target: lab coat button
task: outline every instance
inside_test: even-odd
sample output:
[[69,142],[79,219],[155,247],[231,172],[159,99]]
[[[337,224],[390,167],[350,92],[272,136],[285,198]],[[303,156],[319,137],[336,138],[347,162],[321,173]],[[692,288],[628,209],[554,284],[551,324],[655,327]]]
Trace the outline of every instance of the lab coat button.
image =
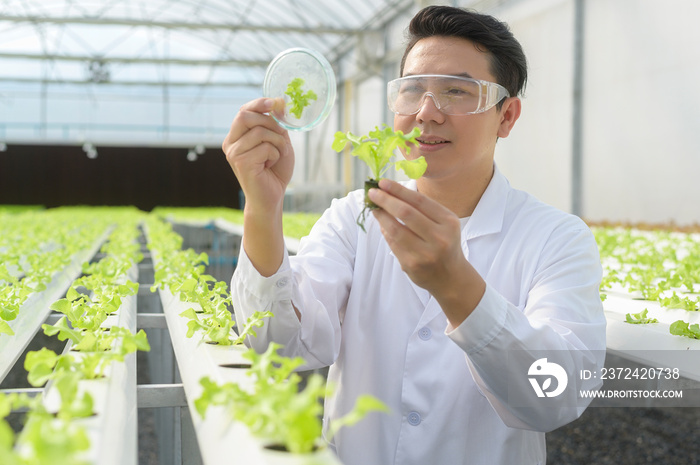
[[285,287],[287,285],[288,281],[288,279],[286,278],[281,278],[276,282],[276,286],[279,288]]
[[413,411],[408,414],[407,419],[408,423],[413,426],[418,426],[421,422],[421,418],[420,414],[414,411]]
[[423,327],[423,328],[419,330],[418,334],[420,339],[424,341],[426,341],[430,339],[432,335],[432,333],[431,329],[427,327]]

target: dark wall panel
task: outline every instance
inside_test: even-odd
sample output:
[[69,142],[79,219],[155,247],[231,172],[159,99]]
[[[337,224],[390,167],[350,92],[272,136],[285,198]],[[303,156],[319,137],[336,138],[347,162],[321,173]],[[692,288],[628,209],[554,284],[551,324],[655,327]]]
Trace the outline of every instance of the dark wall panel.
[[8,145],[7,150],[0,153],[0,204],[35,204],[53,207],[64,205],[132,205],[147,211],[156,206],[213,206],[238,207],[240,187],[220,148],[210,148],[194,162],[187,161],[187,148],[111,147],[97,146],[98,157],[90,160],[80,146],[48,146]]

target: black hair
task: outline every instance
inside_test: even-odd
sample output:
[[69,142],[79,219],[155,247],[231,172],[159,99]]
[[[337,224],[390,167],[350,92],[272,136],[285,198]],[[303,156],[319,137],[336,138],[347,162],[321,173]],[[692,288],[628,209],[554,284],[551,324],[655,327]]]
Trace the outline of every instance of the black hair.
[[495,77],[497,82],[505,87],[509,92],[511,96],[517,96],[523,91],[527,80],[527,61],[521,45],[513,35],[507,24],[491,16],[466,9],[446,6],[429,6],[419,11],[410,22],[407,34],[408,42],[400,66],[400,72],[402,77],[407,55],[419,40],[434,36],[457,37],[469,40],[474,43],[478,50],[489,54],[491,67],[491,72]]

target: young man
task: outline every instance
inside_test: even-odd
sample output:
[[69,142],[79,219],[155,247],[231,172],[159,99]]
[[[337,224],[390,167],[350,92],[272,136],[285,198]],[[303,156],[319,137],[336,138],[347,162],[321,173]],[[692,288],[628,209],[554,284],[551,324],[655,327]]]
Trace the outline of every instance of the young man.
[[[380,464],[545,464],[544,433],[577,418],[585,407],[575,400],[579,383],[572,376],[583,369],[596,370],[602,366],[605,346],[605,322],[598,290],[601,271],[595,240],[582,220],[557,210],[510,186],[493,164],[496,139],[508,136],[521,112],[520,92],[527,78],[523,50],[505,25],[488,16],[437,5],[420,11],[412,21],[400,79],[388,83],[389,105],[395,115],[394,127],[407,133],[417,126],[421,131],[418,144],[407,157],[425,156],[428,166],[425,176],[413,182],[382,181],[369,197],[382,208],[366,221],[366,234],[354,223],[363,204],[360,190],[332,203],[293,258],[285,253],[281,223],[284,190],[291,177],[295,157],[286,132],[268,115],[275,102],[261,98],[242,107],[222,147],[246,195],[243,245],[231,288],[237,320],[241,321],[257,310],[270,310],[275,314],[249,343],[260,351],[271,341],[283,344],[285,355],[305,357],[309,368],[330,366],[329,381],[336,386],[336,394],[326,401],[325,420],[330,421],[350,410],[359,394],[372,394],[390,406],[390,414],[372,413],[357,426],[341,430],[331,442],[343,463],[355,465]],[[569,384],[540,382],[542,399],[533,388],[544,354],[564,355]]]

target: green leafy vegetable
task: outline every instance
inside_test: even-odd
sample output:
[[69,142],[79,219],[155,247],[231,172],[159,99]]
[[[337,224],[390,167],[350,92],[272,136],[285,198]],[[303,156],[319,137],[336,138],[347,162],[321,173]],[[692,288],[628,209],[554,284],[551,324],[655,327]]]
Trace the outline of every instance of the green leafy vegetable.
[[416,139],[420,134],[420,128],[415,128],[406,136],[401,130],[395,132],[389,127],[385,125],[381,130],[378,126],[366,136],[359,137],[351,133],[336,132],[332,145],[332,149],[338,152],[344,150],[348,143],[352,145],[351,154],[365,162],[372,172],[372,178],[365,183],[365,200],[364,207],[357,219],[357,224],[364,230],[364,224],[368,210],[377,208],[369,199],[367,195],[368,188],[375,185],[392,165],[404,172],[410,179],[416,179],[422,176],[427,168],[427,162],[423,156],[410,160],[391,161],[397,148],[404,149],[406,154],[410,153],[412,144],[418,144]]
[[[287,450],[293,453],[308,453],[315,447],[320,446],[322,405],[320,401],[327,395],[330,389],[321,375],[315,374],[310,376],[303,391],[299,389],[301,377],[293,371],[305,362],[300,358],[289,358],[280,356],[277,352],[281,345],[272,343],[264,353],[258,354],[251,349],[243,355],[251,361],[249,373],[254,379],[252,390],[244,390],[236,383],[217,384],[207,377],[200,380],[203,390],[201,396],[194,402],[198,413],[204,417],[209,406],[214,405],[226,405],[233,418],[247,425],[251,432],[255,435],[285,446]],[[332,435],[341,427],[355,424],[371,411],[387,411],[386,405],[371,396],[361,396],[353,410],[333,423],[330,431]]]
[[305,82],[302,78],[296,77],[288,85],[285,93],[291,100],[292,106],[291,104],[290,112],[297,118],[301,118],[304,108],[310,105],[310,101],[318,98],[315,92],[311,90],[305,92],[301,89]]
[[689,323],[682,320],[678,320],[671,324],[669,329],[671,334],[679,336],[683,336],[696,339],[700,339],[700,324],[694,324],[690,325]]
[[660,305],[666,308],[673,309],[681,309],[689,311],[696,311],[700,310],[700,298],[682,297],[677,294],[674,291],[671,296],[666,298],[659,298]]
[[204,273],[208,258],[204,253],[198,254],[191,249],[181,250],[182,238],[174,232],[168,223],[152,218],[148,223],[148,244],[155,258],[155,279],[151,291],[155,291],[157,288],[168,289],[182,301],[192,303],[193,307],[181,312],[180,316],[188,319],[186,337],[193,337],[195,333],[201,333],[207,341],[222,345],[241,344],[248,334],[255,335],[254,327],[262,327],[262,318],[272,316],[270,312],[254,312],[239,336],[234,335],[232,329],[235,324],[228,306],[230,298],[226,283]]
[[633,314],[631,313],[627,313],[625,318],[627,323],[634,324],[643,324],[658,323],[658,320],[655,318],[647,318],[648,309],[644,309],[642,312]]
[[[94,414],[92,395],[78,386],[82,380],[100,378],[110,363],[124,360],[126,353],[150,349],[144,330],[134,335],[130,330],[114,325],[107,329],[102,326],[107,316],[119,310],[124,298],[137,294],[138,284],[126,279],[127,272],[141,259],[138,224],[142,214],[134,209],[109,209],[109,215],[102,213],[101,209],[89,208],[79,213],[74,209],[65,210],[61,214],[51,211],[41,215],[62,217],[58,224],[33,217],[38,232],[33,236],[28,229],[6,230],[4,222],[0,221],[0,304],[3,309],[1,323],[17,317],[26,296],[43,290],[56,273],[75,260],[74,253],[94,246],[97,239],[111,230],[109,239],[100,250],[106,255],[100,260],[83,265],[83,276],[73,282],[65,297],[51,304],[49,308],[64,314],[55,325],[43,325],[44,331],[64,341],[71,341],[74,350],[59,354],[45,348],[28,352],[24,362],[30,384],[37,387],[52,381],[47,389],[56,391],[60,400],[56,411],[48,412],[40,395],[30,401],[20,396],[0,395],[0,463],[11,465],[72,465],[85,464],[84,453],[90,446],[84,425],[75,421]],[[17,437],[2,419],[8,414],[8,405],[13,409],[23,407],[28,410],[24,427]],[[16,235],[29,235],[28,244],[10,243]],[[107,226],[113,222],[118,226]]]
[[9,324],[2,320],[0,320],[0,334],[3,334],[14,335],[14,333],[11,328]]
[[337,432],[341,428],[347,426],[351,426],[355,424],[365,417],[369,413],[373,411],[388,413],[389,411],[388,407],[383,403],[374,397],[369,395],[363,395],[358,397],[355,408],[345,416],[335,420],[330,426],[327,439],[330,440]]
[[411,178],[416,179],[423,175],[428,165],[422,156],[413,160],[406,160],[391,163],[395,148],[403,148],[407,154],[411,152],[411,144],[417,144],[416,138],[421,135],[419,128],[414,128],[410,133],[405,135],[401,130],[394,132],[389,126],[384,126],[381,130],[378,126],[366,136],[359,137],[351,133],[336,132],[332,147],[337,152],[342,151],[349,142],[352,146],[352,154],[365,162],[370,169],[375,180],[379,180],[389,167],[393,164]]
[[700,242],[697,235],[665,230],[645,230],[627,227],[592,227],[599,248],[604,274],[601,283],[601,290],[620,290],[615,287],[622,287],[634,297],[657,302],[662,308],[692,311],[700,311],[700,266]]
[[89,393],[85,392],[81,394],[78,388],[78,383],[80,379],[80,373],[74,372],[67,372],[61,376],[54,379],[54,388],[59,392],[61,399],[60,409],[57,413],[57,417],[69,420],[75,418],[84,418],[93,414],[93,401],[92,397]]
[[87,461],[79,459],[80,453],[89,449],[90,443],[84,426],[64,418],[56,418],[50,413],[38,406],[31,412],[23,429],[17,440],[18,449],[22,452],[18,452],[18,463],[23,464],[81,465],[87,465]]
[[[55,416],[47,411],[41,402],[41,397],[31,398],[24,394],[13,393],[8,395],[0,394],[0,462],[4,465],[87,465],[84,460],[79,459],[79,455],[89,448],[89,441],[83,426],[75,423],[70,419],[60,415]],[[17,437],[5,418],[13,409],[28,409],[26,424]]]
[[75,344],[79,344],[83,338],[81,331],[70,327],[65,316],[63,316],[53,325],[43,324],[42,327],[46,335],[51,336],[58,335],[58,339],[61,341],[71,340]]
[[12,335],[11,327],[4,323],[17,318],[23,305],[30,295],[43,291],[52,280],[55,274],[63,269],[72,262],[76,253],[90,248],[105,231],[109,223],[107,219],[90,213],[89,209],[64,207],[45,211],[30,210],[11,215],[2,215],[0,225],[0,334]]
[[[89,441],[84,427],[72,420],[87,417],[93,413],[92,397],[87,393],[80,394],[77,388],[77,376],[73,375],[56,381],[56,386],[61,398],[61,405],[58,412],[48,412],[42,402],[41,396],[32,398],[25,394],[0,394],[0,463],[10,465],[40,465],[44,464],[69,465],[86,465],[85,461],[79,459],[79,455],[89,448]],[[27,410],[26,424],[17,437],[4,419],[11,411],[22,408]]]
[[270,318],[274,316],[272,312],[268,311],[262,312],[256,311],[249,317],[241,331],[238,337],[231,342],[234,344],[243,344],[247,336],[257,337],[257,334],[254,328],[258,328],[262,327],[264,323],[263,318]]

